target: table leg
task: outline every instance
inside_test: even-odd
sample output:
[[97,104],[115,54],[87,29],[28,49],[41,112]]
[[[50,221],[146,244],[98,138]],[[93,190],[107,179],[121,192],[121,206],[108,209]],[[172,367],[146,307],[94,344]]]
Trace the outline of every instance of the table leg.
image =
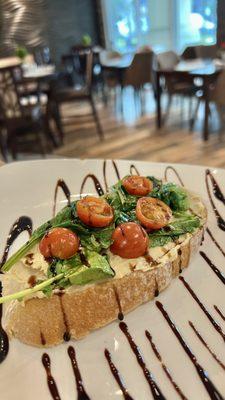
[[162,124],[161,121],[161,93],[160,80],[160,76],[159,72],[156,72],[156,100],[157,112],[156,125],[158,129],[160,129]]
[[208,124],[209,114],[209,103],[208,90],[208,86],[206,81],[204,84],[204,89],[205,107],[204,121],[203,132],[203,140],[206,141],[208,140],[209,136]]

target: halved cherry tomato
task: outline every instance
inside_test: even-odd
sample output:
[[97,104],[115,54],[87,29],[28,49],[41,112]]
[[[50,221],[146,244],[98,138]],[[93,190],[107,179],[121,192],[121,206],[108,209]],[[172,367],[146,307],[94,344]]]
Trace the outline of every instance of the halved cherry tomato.
[[89,226],[96,227],[104,227],[109,225],[113,220],[114,215],[112,207],[104,199],[91,196],[87,196],[77,202],[77,212],[78,216],[83,223]]
[[158,199],[149,197],[143,197],[138,200],[136,207],[136,215],[141,224],[146,228],[154,230],[159,229],[165,226],[170,222],[172,215],[172,210],[165,203]]
[[113,233],[112,237],[113,243],[110,248],[112,253],[118,255],[123,258],[136,258],[142,256],[146,253],[148,247],[149,239],[145,231],[139,224],[132,222],[127,222],[129,223],[124,223],[118,226]]
[[79,239],[77,234],[66,228],[54,228],[46,233],[39,244],[39,248],[42,255],[46,258],[55,257],[61,259],[68,259],[76,254],[78,250],[79,246]]
[[151,192],[153,188],[153,184],[148,178],[137,175],[132,175],[127,177],[122,180],[122,184],[127,192],[132,195],[143,196],[145,196]]

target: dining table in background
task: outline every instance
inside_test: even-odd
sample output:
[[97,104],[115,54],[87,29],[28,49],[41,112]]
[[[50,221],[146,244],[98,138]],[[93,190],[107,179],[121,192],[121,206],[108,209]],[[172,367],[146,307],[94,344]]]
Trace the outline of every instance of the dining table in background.
[[213,60],[204,59],[197,59],[193,60],[184,60],[179,62],[174,69],[161,69],[157,68],[155,69],[156,77],[156,104],[157,110],[156,121],[156,125],[159,130],[162,126],[162,119],[161,100],[162,88],[161,84],[162,80],[161,78],[168,78],[180,80],[182,82],[194,82],[195,78],[200,78],[202,82],[201,87],[203,94],[202,98],[204,102],[204,120],[202,134],[203,140],[207,141],[209,137],[209,129],[208,125],[209,113],[209,89],[210,85],[215,83],[220,73],[225,67],[225,65],[220,65]]

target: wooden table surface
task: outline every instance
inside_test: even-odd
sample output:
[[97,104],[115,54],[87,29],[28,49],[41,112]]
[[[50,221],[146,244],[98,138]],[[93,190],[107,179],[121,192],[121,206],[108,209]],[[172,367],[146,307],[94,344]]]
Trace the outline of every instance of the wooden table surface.
[[17,57],[8,57],[6,58],[0,58],[0,69],[6,69],[13,68],[13,67],[21,65],[21,59]]

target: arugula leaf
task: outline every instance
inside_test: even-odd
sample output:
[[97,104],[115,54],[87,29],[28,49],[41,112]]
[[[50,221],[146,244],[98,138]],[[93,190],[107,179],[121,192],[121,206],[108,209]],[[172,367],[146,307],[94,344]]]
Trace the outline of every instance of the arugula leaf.
[[172,236],[168,236],[158,235],[151,234],[150,236],[149,234],[150,242],[150,247],[152,248],[154,247],[163,246],[168,243],[172,241],[174,241],[173,240]]
[[172,210],[183,211],[187,210],[189,205],[188,202],[188,197],[186,192],[183,188],[176,185],[176,184],[171,183],[162,184],[160,188],[156,187],[150,194],[152,198],[153,197],[157,198],[161,200],[169,206]]
[[196,216],[193,215],[186,212],[180,213],[182,212],[178,212],[173,214],[174,218],[172,222],[164,228],[149,234],[150,242],[150,247],[162,246],[171,241],[175,238],[186,233],[191,233],[200,226],[200,219]]
[[85,253],[90,267],[83,266],[74,273],[69,276],[69,280],[71,284],[79,285],[83,285],[88,283],[92,283],[100,280],[112,277],[116,274],[114,272],[111,268],[107,260],[106,256],[102,256],[96,252],[92,252],[87,250]]

